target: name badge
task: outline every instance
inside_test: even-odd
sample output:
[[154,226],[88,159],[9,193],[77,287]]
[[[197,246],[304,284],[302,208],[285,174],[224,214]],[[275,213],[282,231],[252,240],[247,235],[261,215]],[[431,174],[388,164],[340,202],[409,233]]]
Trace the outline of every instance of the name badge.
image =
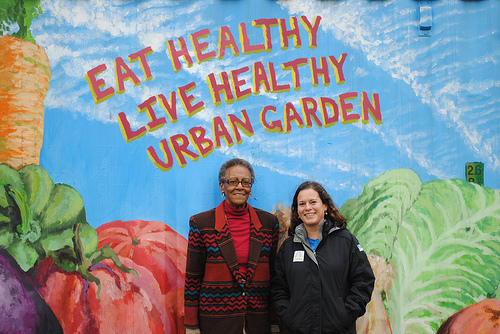
[[304,260],[304,251],[295,251],[294,253],[293,262],[303,262]]

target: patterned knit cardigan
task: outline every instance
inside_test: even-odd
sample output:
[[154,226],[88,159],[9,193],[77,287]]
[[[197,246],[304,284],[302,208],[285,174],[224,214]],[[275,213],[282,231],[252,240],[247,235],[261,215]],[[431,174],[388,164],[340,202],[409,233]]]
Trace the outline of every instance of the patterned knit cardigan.
[[243,333],[243,325],[247,322],[247,333],[270,333],[270,278],[274,271],[274,263],[278,238],[278,232],[279,224],[276,216],[262,210],[255,209],[248,205],[251,221],[249,255],[247,273],[247,278],[240,275],[235,249],[226,219],[223,202],[216,208],[193,216],[190,220],[185,285],[185,317],[184,321],[186,328],[200,328],[202,334],[223,334]]

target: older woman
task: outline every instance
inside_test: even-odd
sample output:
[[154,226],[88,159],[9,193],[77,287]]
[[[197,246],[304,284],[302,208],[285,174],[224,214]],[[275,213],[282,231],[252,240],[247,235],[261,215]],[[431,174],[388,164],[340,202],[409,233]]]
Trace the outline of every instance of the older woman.
[[220,190],[225,199],[216,208],[195,215],[190,218],[185,285],[185,321],[186,333],[217,334],[270,333],[270,278],[274,270],[273,266],[275,257],[278,235],[278,220],[273,214],[251,207],[247,202],[255,179],[254,171],[250,163],[242,159],[231,159],[222,165],[219,172],[219,182]]
[[275,266],[276,272],[272,285],[273,302],[276,312],[290,333],[356,333],[355,322],[358,317],[364,314],[374,287],[374,275],[366,255],[356,238],[346,228],[346,220],[337,209],[325,189],[319,183],[307,181],[299,186],[293,199],[291,221],[289,232],[291,236],[284,241],[279,250]]

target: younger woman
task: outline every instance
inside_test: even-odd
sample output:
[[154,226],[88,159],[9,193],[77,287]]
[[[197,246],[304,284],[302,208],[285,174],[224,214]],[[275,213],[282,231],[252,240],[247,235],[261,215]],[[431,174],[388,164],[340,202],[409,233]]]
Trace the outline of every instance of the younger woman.
[[272,282],[271,291],[274,308],[283,323],[291,333],[356,333],[355,320],[365,313],[366,306],[371,298],[375,278],[366,255],[358,241],[346,228],[346,221],[332,202],[331,198],[322,186],[315,182],[305,182],[299,186],[293,198],[291,223],[289,231],[290,237],[285,240],[279,250],[275,265],[276,275]]

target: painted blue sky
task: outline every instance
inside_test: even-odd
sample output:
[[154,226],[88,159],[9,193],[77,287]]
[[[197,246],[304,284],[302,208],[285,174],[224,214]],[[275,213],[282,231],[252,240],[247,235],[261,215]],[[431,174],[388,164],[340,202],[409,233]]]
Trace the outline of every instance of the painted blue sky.
[[[485,164],[485,186],[500,189],[499,117],[500,81],[498,66],[500,60],[499,1],[439,1],[305,1],[236,0],[190,1],[88,1],[42,0],[43,14],[32,23],[32,35],[49,56],[52,76],[45,104],[45,131],[40,163],[56,182],[70,184],[83,196],[89,223],[95,227],[112,220],[146,219],[165,222],[187,238],[188,216],[216,206],[221,200],[217,177],[219,166],[230,157],[241,157],[253,163],[257,180],[252,192],[251,205],[270,211],[279,202],[289,207],[295,188],[305,180],[312,179],[323,183],[338,206],[357,196],[368,181],[391,169],[411,168],[425,181],[452,178],[465,179],[465,163],[479,161]],[[321,15],[317,49],[308,48],[308,34],[299,22],[302,48],[281,50],[278,27],[271,29],[272,51],[236,57],[227,50],[225,57],[187,67],[182,60],[182,70],[175,73],[167,53],[167,41],[183,37],[189,43],[189,35],[203,29],[210,29],[207,52],[216,49],[219,27],[227,26],[236,37],[240,22],[246,23],[253,44],[264,43],[262,31],[252,27],[252,21],[263,18],[286,19],[289,28],[290,18],[304,15],[311,21]],[[337,86],[331,69],[331,85],[312,87],[309,66],[300,67],[301,90],[276,94],[263,92],[230,105],[214,106],[206,82],[207,74],[243,68],[258,62],[276,64],[279,83],[292,83],[292,73],[280,69],[279,64],[301,58],[339,56],[344,53],[348,54],[343,67],[346,82]],[[379,94],[383,124],[367,123],[337,124],[327,128],[300,128],[293,122],[291,133],[268,133],[258,121],[263,106],[276,106],[276,114],[269,113],[269,119],[282,120],[285,103],[292,102],[300,113],[300,98],[337,97],[346,92],[357,92],[359,98],[352,100],[353,113],[360,113],[360,93]],[[160,155],[159,142],[176,134],[187,135],[189,129],[201,125],[211,137],[212,119],[218,116],[225,120],[227,114],[239,115],[243,108],[248,114],[255,134],[250,137],[244,136],[241,144],[228,147],[225,143],[206,157],[180,168],[177,162],[169,172],[158,169],[147,156],[147,148],[153,146]],[[149,123],[146,113],[137,112],[137,106],[157,93],[166,95],[191,81],[198,87],[191,92],[197,100],[205,102],[205,109],[189,118],[178,101],[178,121],[167,125],[127,144],[122,136],[116,116],[121,112],[125,114],[135,130]],[[96,105],[84,75],[98,65],[105,64],[109,69],[98,76],[115,89],[114,60],[121,56],[142,82],[137,87],[126,81],[125,92]],[[153,78],[146,82],[138,62],[128,63],[127,56],[150,46],[154,53],[147,57]],[[419,13],[421,5],[429,6],[432,13],[431,37],[419,37]],[[154,108],[159,118],[167,116],[157,104]],[[252,73],[241,76],[250,88]]]

